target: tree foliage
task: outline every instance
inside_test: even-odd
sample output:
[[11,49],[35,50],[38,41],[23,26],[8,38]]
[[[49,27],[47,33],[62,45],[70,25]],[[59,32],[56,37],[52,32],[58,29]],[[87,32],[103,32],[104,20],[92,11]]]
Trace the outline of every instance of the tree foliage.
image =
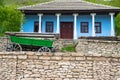
[[116,29],[116,35],[118,35],[119,37],[120,33],[120,12],[116,17],[115,21]]
[[19,11],[13,7],[11,6],[7,7],[3,6],[0,6],[0,35],[5,35],[3,34],[7,31],[11,31],[9,32],[14,31],[20,31],[21,27],[21,22],[23,22],[23,18],[24,20],[23,15],[20,11]]
[[4,0],[0,0],[0,6],[4,6]]
[[110,6],[111,5],[115,6],[120,7],[120,0],[114,0],[110,2]]

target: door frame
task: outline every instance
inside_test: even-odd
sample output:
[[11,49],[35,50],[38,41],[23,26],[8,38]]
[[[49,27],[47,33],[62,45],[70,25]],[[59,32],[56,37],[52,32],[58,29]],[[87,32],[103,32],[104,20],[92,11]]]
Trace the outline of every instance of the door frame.
[[61,23],[72,23],[73,27],[72,25],[73,29],[73,35],[72,33],[73,38],[72,39],[74,38],[74,22],[70,21],[71,22],[60,22],[60,39],[61,37]]

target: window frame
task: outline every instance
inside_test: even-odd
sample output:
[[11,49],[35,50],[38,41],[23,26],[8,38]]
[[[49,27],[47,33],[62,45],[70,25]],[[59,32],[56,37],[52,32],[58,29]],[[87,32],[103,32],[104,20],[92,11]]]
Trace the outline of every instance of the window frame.
[[[52,21],[46,21],[46,27],[45,31],[48,33],[53,33],[54,31],[54,22]],[[47,24],[50,23],[52,24],[52,31],[48,30],[47,26],[48,28]]]
[[[39,25],[39,21],[34,21],[34,32],[39,32]],[[38,30],[37,31],[35,26],[38,26]],[[38,25],[36,25],[37,23]]]
[[[95,33],[102,33],[102,26],[101,26],[101,22],[95,22]],[[96,30],[97,29],[96,27],[98,27],[99,28],[100,27],[100,32],[99,29],[98,30]],[[99,27],[98,26],[96,26],[96,23],[100,25]],[[98,31],[98,32],[97,32]]]
[[[80,31],[82,33],[89,33],[89,23],[87,22],[82,22],[79,24],[81,24],[80,28],[81,26]],[[87,31],[83,28],[85,27],[81,25],[84,23],[87,23],[87,28],[86,26]]]

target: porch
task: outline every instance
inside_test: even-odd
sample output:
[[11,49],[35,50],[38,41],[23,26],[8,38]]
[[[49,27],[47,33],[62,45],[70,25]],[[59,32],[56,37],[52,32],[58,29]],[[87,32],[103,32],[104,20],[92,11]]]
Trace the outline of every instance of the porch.
[[[115,36],[114,23],[114,13],[103,14],[99,14],[93,13],[87,14],[85,15],[76,13],[72,14],[67,14],[69,15],[58,13],[55,14],[46,14],[30,15],[26,15],[26,21],[27,21],[22,27],[21,32],[29,32],[42,33],[59,34],[61,39],[73,39],[75,40],[82,36],[87,37],[106,36],[106,37],[110,36],[114,37]],[[98,25],[101,27],[99,28],[97,28],[95,26]],[[96,28],[98,31],[99,32],[96,32]],[[96,24],[96,23],[100,23],[101,24]],[[82,27],[83,25],[83,29]]]

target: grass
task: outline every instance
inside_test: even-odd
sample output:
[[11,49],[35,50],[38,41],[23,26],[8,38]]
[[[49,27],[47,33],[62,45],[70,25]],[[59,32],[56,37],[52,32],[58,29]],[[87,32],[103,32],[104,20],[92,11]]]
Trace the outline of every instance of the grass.
[[66,45],[68,46],[63,46],[62,51],[63,52],[76,52],[75,47],[74,45]]

